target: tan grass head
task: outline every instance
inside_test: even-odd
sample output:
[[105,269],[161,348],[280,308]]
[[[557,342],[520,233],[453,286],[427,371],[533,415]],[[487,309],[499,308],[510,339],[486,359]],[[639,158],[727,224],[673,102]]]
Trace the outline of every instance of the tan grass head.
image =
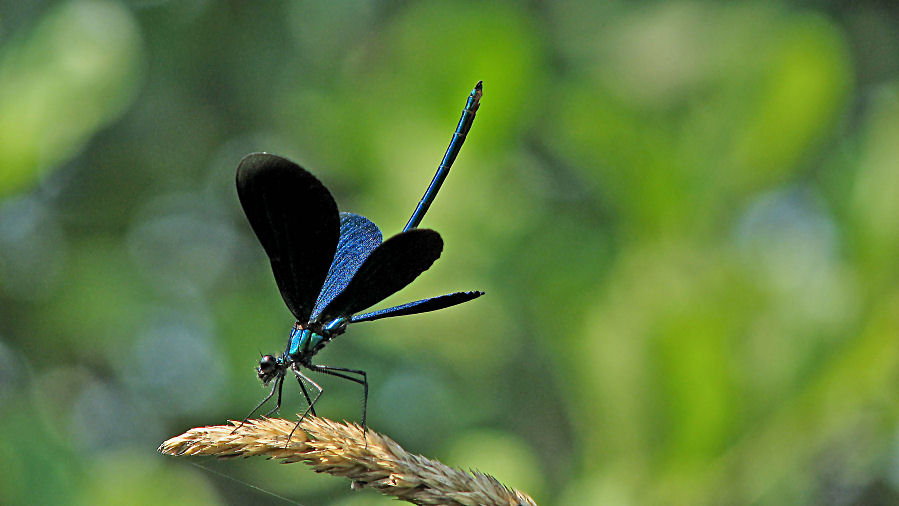
[[170,455],[211,455],[220,457],[249,456],[259,455],[288,462],[304,462],[317,471],[353,479],[353,488],[373,488],[383,493],[415,504],[428,505],[502,505],[537,505],[527,494],[507,487],[491,476],[478,472],[467,472],[447,466],[438,461],[408,452],[390,438],[371,430],[365,430],[355,424],[339,423],[323,418],[307,416],[294,433],[296,422],[273,418],[250,420],[243,424],[233,421],[228,425],[195,428],[162,443],[157,451]]

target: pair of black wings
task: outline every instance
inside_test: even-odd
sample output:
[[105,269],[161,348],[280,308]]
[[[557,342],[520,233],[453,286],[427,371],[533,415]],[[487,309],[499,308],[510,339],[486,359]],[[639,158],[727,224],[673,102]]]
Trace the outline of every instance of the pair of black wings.
[[413,229],[398,234],[383,242],[381,232],[375,224],[363,216],[350,213],[338,213],[337,206],[328,189],[311,174],[287,159],[264,153],[254,153],[242,159],[237,172],[237,188],[240,201],[252,227],[270,260],[278,288],[287,306],[299,322],[321,324],[352,315],[350,322],[368,321],[388,317],[434,311],[480,297],[483,292],[458,292],[359,315],[355,315],[400,290],[429,268],[441,254],[443,243],[438,233],[427,229]]

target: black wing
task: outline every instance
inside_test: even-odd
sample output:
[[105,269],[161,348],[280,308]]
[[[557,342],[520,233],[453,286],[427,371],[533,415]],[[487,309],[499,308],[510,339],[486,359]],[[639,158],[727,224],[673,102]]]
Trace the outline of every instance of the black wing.
[[340,235],[336,253],[323,286],[311,315],[311,319],[315,320],[329,303],[340,293],[345,289],[362,264],[372,251],[382,243],[382,234],[378,227],[365,217],[351,213],[340,213]]
[[339,232],[339,221],[336,203],[327,188],[308,172],[289,160],[265,153],[253,153],[241,160],[237,173],[237,188],[240,201],[252,227],[270,260],[276,282],[287,307],[300,322],[307,322],[326,277],[337,247]]
[[374,250],[368,257],[343,291],[328,304],[316,321],[326,322],[338,317],[351,315],[369,307],[398,291],[410,283],[420,274],[429,268],[440,255],[443,243],[438,233],[427,229],[415,229],[393,236]]
[[383,309],[376,311],[358,315],[351,317],[350,323],[378,320],[384,318],[429,312],[449,307],[472,300],[484,294],[484,292],[478,291],[470,291],[468,292],[458,292],[416,301],[401,305]]

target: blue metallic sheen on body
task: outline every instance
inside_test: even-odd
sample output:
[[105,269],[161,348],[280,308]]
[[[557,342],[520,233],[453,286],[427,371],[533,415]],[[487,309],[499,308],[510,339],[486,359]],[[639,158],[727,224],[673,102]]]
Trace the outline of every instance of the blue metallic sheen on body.
[[298,360],[301,356],[314,353],[319,345],[327,338],[329,339],[344,332],[350,320],[346,317],[340,317],[323,326],[320,334],[315,332],[310,329],[303,329],[298,324],[294,326],[289,335],[289,341],[286,353],[292,360]]
[[349,322],[349,318],[345,317],[341,317],[332,321],[323,327],[323,331],[326,335],[335,332],[339,333],[345,330],[346,326]]
[[466,103],[454,134],[442,160],[433,178],[426,191],[403,230],[404,232],[417,227],[435,198],[460,150],[474,121],[482,94],[482,83],[480,80],[471,92]]
[[309,329],[302,329],[294,327],[290,335],[290,341],[288,347],[287,354],[291,359],[296,360],[301,356],[310,352],[323,340],[323,336],[316,333]]
[[291,331],[289,339],[289,343],[287,353],[291,358],[295,358],[300,354],[301,346],[302,341],[304,336],[303,335],[306,331],[300,328],[294,327]]
[[323,336],[316,333],[312,333],[310,330],[310,337],[306,343],[306,351],[311,351],[317,347],[319,343],[323,340]]

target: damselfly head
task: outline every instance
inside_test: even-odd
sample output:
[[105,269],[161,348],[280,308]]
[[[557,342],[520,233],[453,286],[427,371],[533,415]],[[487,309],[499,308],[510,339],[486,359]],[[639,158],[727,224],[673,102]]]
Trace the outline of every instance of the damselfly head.
[[272,355],[265,355],[260,359],[257,371],[258,376],[262,382],[266,385],[277,376],[280,369],[280,364],[278,358]]

